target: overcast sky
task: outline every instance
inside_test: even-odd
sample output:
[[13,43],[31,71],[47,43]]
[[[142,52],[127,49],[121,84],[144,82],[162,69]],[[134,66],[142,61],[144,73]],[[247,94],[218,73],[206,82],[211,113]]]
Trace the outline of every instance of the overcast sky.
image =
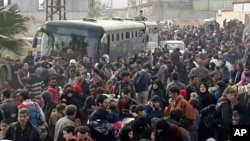
[[113,8],[126,8],[128,3],[128,0],[100,0],[105,3],[110,3],[108,2],[113,1]]

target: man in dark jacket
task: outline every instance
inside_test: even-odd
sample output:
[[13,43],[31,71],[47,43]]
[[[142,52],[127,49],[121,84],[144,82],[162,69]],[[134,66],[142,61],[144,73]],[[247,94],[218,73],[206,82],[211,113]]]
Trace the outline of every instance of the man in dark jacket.
[[160,106],[160,104],[162,100],[159,96],[156,95],[152,97],[148,105],[145,106],[146,110],[146,120],[149,126],[150,124],[151,126],[151,122],[152,118],[161,118],[163,115],[163,111]]
[[190,77],[190,80],[189,85],[186,86],[187,96],[187,98],[185,99],[189,100],[190,98],[191,93],[194,92],[199,92],[197,90],[199,89],[197,87],[198,77],[194,75]]
[[34,59],[33,52],[29,50],[27,53],[27,55],[23,60],[24,63],[28,63],[30,67],[31,66],[34,64]]
[[84,105],[83,110],[86,115],[90,115],[95,109],[96,104],[95,102],[97,95],[97,89],[95,84],[91,84],[93,85],[89,85],[91,86],[89,87],[91,95],[87,97]]
[[145,64],[142,66],[142,70],[136,73],[135,75],[134,82],[136,93],[136,101],[140,104],[147,104],[147,100],[149,88],[151,78],[151,74],[148,72],[150,68],[149,65],[150,64]]
[[40,63],[39,62],[39,66],[40,67],[36,68],[35,73],[43,80],[44,86],[45,87],[47,87],[49,82],[49,76],[50,78],[48,70],[46,65],[48,64],[44,61]]
[[8,120],[10,122],[16,122],[17,118],[17,113],[18,111],[17,106],[11,99],[11,92],[9,90],[5,90],[2,92],[3,98],[3,102],[0,106],[0,113],[1,113],[0,117],[1,115],[0,119],[1,121],[5,119],[6,120]]
[[40,137],[38,132],[36,128],[29,122],[29,111],[25,108],[23,108],[18,111],[18,122],[11,123],[7,131],[4,139],[12,140],[17,141],[40,141]]
[[56,103],[53,102],[52,98],[52,94],[50,92],[46,91],[45,91],[41,93],[42,97],[42,98],[44,102],[42,103],[44,104],[42,108],[43,111],[45,115],[46,120],[47,124],[49,122],[49,118],[51,113],[54,108],[56,108]]
[[121,97],[122,93],[122,89],[125,87],[126,87],[130,88],[131,92],[131,98],[135,99],[136,96],[135,95],[136,91],[135,93],[135,87],[133,83],[131,82],[130,81],[130,73],[127,71],[122,71],[121,74],[121,80],[117,82],[116,83],[114,87],[114,92],[117,99],[119,95],[121,98],[122,96]]

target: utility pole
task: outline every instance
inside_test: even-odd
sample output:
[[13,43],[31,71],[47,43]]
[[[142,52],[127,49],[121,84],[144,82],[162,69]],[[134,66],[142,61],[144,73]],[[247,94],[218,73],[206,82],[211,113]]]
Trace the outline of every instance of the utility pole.
[[51,20],[51,21],[56,19],[56,15],[58,15],[58,20],[66,20],[66,0],[46,0],[46,21]]
[[89,6],[89,8],[88,17],[93,18],[95,17],[96,10],[95,9],[95,5],[96,1],[95,3],[96,0],[88,0]]
[[163,17],[165,16],[163,15],[164,5],[163,0],[159,1],[161,2],[161,7],[160,5],[161,12],[160,10],[161,17],[161,21],[165,20],[164,19]]

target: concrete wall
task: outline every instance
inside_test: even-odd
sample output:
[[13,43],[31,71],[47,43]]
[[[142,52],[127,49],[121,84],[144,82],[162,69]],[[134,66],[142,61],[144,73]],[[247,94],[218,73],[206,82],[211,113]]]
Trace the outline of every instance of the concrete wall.
[[[174,10],[164,9],[163,12],[163,18],[164,20],[177,19],[198,19],[215,18],[216,16],[216,11],[204,11],[188,10],[185,9],[181,10],[177,10],[179,9]],[[159,21],[161,19],[161,15],[159,14],[159,10],[157,9],[153,9],[155,10],[149,11],[151,12],[144,15],[147,15],[148,19],[152,21],[152,20],[157,21]]]
[[227,11],[221,11],[223,12],[218,12],[216,16],[216,20],[220,25],[222,28],[223,24],[223,20],[227,19],[227,21],[235,19],[237,19],[243,22],[244,24],[245,22],[245,16],[246,14],[250,14],[250,12],[243,12]]
[[168,11],[170,10],[165,10],[163,15],[164,19],[191,19],[203,19],[210,18],[214,17],[215,18],[216,11],[203,11],[187,10],[176,10]]

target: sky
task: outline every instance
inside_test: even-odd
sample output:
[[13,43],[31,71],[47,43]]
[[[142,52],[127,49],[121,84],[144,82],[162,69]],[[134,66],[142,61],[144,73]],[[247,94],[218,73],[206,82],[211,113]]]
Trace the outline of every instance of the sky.
[[128,3],[128,0],[101,0],[102,2],[107,4],[111,1],[113,1],[113,8],[126,8]]

